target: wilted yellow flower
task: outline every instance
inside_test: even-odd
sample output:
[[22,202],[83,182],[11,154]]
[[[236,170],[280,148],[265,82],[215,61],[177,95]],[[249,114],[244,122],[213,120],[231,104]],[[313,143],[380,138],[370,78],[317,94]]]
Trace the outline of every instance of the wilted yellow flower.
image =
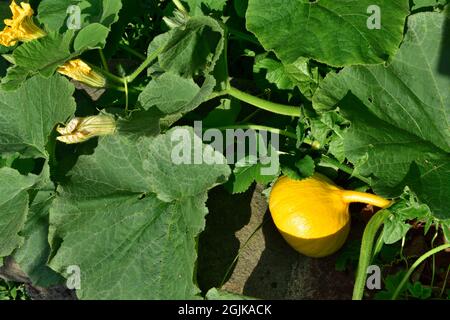
[[58,137],[57,136],[57,140],[67,144],[74,144],[84,142],[94,137],[110,135],[114,134],[116,131],[116,122],[113,116],[103,114],[99,115],[81,118],[73,118],[65,127],[57,126],[57,132],[62,135]]
[[46,33],[41,29],[34,23],[33,18],[34,11],[28,3],[22,2],[18,6],[13,0],[10,6],[11,11],[13,15],[11,19],[5,19],[4,22],[6,26],[0,33],[0,44],[4,46],[14,46],[19,41],[25,42],[40,38],[46,36]]
[[106,84],[106,79],[100,74],[94,71],[90,66],[80,59],[75,59],[67,62],[62,66],[58,68],[58,72],[80,82],[84,83],[92,87],[103,88]]

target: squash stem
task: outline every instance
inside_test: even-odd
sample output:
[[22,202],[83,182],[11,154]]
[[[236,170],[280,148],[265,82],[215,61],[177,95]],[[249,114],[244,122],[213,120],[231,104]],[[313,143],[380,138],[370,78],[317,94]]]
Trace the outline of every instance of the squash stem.
[[346,203],[350,203],[357,202],[369,204],[382,208],[384,208],[390,205],[391,201],[388,200],[373,194],[366,193],[346,190],[347,191],[343,191],[342,195],[343,199]]
[[226,93],[239,100],[245,102],[258,108],[278,114],[283,115],[294,117],[300,117],[301,113],[301,108],[298,106],[285,105],[264,100],[249,94],[241,91],[235,88],[230,86],[226,91]]
[[352,299],[355,300],[362,300],[364,294],[364,290],[366,285],[367,273],[367,268],[369,267],[373,253],[373,247],[376,235],[379,229],[383,224],[385,220],[391,214],[389,210],[379,210],[376,214],[372,216],[365,229],[363,235],[361,247],[359,260],[357,269],[355,282]]

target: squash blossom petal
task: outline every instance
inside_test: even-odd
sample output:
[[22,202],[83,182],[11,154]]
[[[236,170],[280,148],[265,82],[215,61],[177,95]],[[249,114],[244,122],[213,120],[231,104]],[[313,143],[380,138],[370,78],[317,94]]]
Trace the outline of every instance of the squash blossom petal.
[[67,144],[72,144],[81,143],[86,141],[94,137],[110,135],[114,134],[116,131],[116,120],[112,116],[104,114],[99,115],[81,118],[73,118],[65,127],[58,126],[56,130],[61,136],[57,137],[57,140]]
[[75,80],[86,84],[92,87],[101,88],[105,87],[106,83],[106,79],[100,74],[96,72],[86,63],[80,59],[75,59],[67,62],[63,65],[58,68],[58,72]]
[[16,45],[18,41],[26,42],[46,36],[46,32],[41,29],[34,23],[33,18],[34,11],[28,3],[22,2],[18,6],[13,0],[10,6],[11,11],[13,15],[11,19],[4,19],[5,28],[0,33],[0,44],[4,46],[12,46]]

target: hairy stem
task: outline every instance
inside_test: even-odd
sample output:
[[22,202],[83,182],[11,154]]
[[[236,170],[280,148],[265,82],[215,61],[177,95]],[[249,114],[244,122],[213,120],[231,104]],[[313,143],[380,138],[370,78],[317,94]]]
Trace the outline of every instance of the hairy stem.
[[367,225],[363,234],[359,260],[356,276],[352,300],[362,300],[367,276],[367,269],[370,263],[372,257],[373,247],[376,235],[379,229],[383,224],[385,220],[390,214],[389,210],[384,209],[377,212],[370,220]]
[[244,124],[240,125],[236,125],[224,126],[212,128],[205,128],[205,130],[210,129],[217,129],[221,131],[223,131],[229,129],[241,129],[245,130],[249,129],[261,131],[265,131],[295,139],[297,138],[295,134],[287,131],[276,128],[264,126],[263,125],[247,124]]
[[94,70],[102,74],[105,78],[114,82],[118,84],[123,85],[124,83],[123,78],[120,77],[115,75],[104,69],[100,68],[96,66],[90,65]]
[[300,107],[281,104],[276,103],[265,100],[259,98],[241,91],[235,88],[230,86],[226,91],[226,93],[236,98],[237,99],[259,108],[268,111],[278,114],[283,115],[294,117],[300,117]]
[[156,50],[150,54],[148,56],[145,60],[133,73],[128,76],[127,77],[127,82],[130,83],[134,81],[152,62],[156,59],[163,49],[164,48],[158,48],[160,49]]
[[99,50],[99,54],[101,59],[104,70],[107,70],[105,71],[109,72],[109,67],[105,56],[104,53],[103,49],[100,48]]

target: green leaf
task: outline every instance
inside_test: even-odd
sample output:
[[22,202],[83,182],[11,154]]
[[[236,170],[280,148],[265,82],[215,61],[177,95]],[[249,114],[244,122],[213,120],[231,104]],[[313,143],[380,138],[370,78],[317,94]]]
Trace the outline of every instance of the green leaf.
[[284,65],[284,64],[268,57],[266,53],[262,55],[258,56],[257,55],[254,66],[254,72],[258,73],[262,69],[267,70],[266,79],[270,82],[276,85],[279,90],[292,90],[297,86],[304,96],[311,99],[319,84],[320,78],[317,67],[311,68],[309,59],[301,57],[292,63]]
[[414,5],[413,5],[412,9],[415,10],[420,9],[426,7],[430,7],[440,5],[444,5],[448,3],[448,0],[413,0]]
[[[26,78],[35,74],[39,73],[45,77],[49,77],[54,74],[58,67],[62,65],[67,61],[82,54],[86,50],[96,48],[104,47],[106,39],[109,29],[98,23],[93,23],[84,28],[75,36],[74,31],[70,30],[63,34],[60,34],[55,32],[51,33],[47,36],[34,41],[27,42],[19,46],[13,53],[13,58],[16,65],[8,69],[7,76],[2,81],[4,88],[8,90],[18,88]],[[72,51],[72,42],[74,49]]]
[[263,163],[254,157],[248,156],[237,163],[233,171],[233,175],[232,180],[229,180],[230,186],[228,187],[233,194],[243,193],[255,182],[266,185],[275,179],[279,174],[278,170],[275,174],[265,174],[263,170],[269,166]]
[[43,0],[39,2],[38,13],[38,19],[40,23],[44,24],[46,30],[59,31],[65,25],[66,19],[68,15],[67,11],[70,5],[74,5],[79,1],[69,0]]
[[413,284],[409,283],[408,284],[408,290],[413,297],[419,299],[427,299],[431,297],[432,293],[432,289],[429,287],[425,287],[418,281]]
[[[384,281],[385,289],[382,291],[377,292],[375,295],[375,299],[378,300],[390,300],[403,278],[407,271],[401,270],[400,271],[393,275],[388,275]],[[407,290],[407,286],[403,286],[403,287],[400,294]]]
[[35,286],[48,287],[59,283],[63,280],[62,277],[49,268],[46,264],[48,260],[50,252],[50,247],[48,241],[48,232],[49,224],[48,220],[49,210],[55,195],[54,188],[51,183],[43,190],[38,192],[31,203],[26,223],[21,233],[24,238],[24,244],[14,251],[13,256],[15,262],[19,265],[21,270],[25,272]]
[[302,176],[306,178],[310,177],[314,174],[315,170],[315,163],[311,156],[308,155],[303,158],[299,160],[295,163],[295,165]]
[[0,181],[2,182],[0,185],[0,257],[4,257],[10,255],[14,249],[23,243],[23,237],[18,234],[24,227],[28,211],[28,200],[29,202],[28,190],[36,183],[36,176],[23,176],[15,170],[8,168],[0,168]]
[[410,229],[411,225],[404,222],[404,220],[397,216],[393,215],[389,216],[384,222],[383,235],[383,239],[384,243],[388,244],[392,244],[398,241],[403,238]]
[[122,3],[121,0],[43,0],[39,3],[38,12],[38,20],[45,25],[47,30],[59,32],[67,29],[66,21],[69,16],[68,11],[69,6],[74,5],[79,6],[81,14],[80,19],[80,29],[83,28],[92,23],[99,23],[108,28],[118,20],[118,15],[122,7]]
[[339,103],[340,108],[345,117],[351,121],[351,127],[344,136],[346,157],[355,164],[362,175],[372,175],[376,178],[373,187],[377,193],[389,197],[399,195],[406,184],[415,192],[421,201],[429,206],[435,215],[442,218],[449,217],[447,203],[450,196],[450,131],[448,126],[450,99],[449,90],[450,78],[438,72],[440,49],[439,43],[444,39],[445,14],[424,12],[410,16],[408,23],[408,31],[400,49],[390,65],[347,67],[338,74],[331,74],[324,80],[313,98],[314,108],[320,112],[332,109],[350,91],[344,100]]
[[108,35],[110,30],[106,27],[98,23],[94,23],[87,26],[80,31],[77,35],[74,42],[74,50],[80,52],[89,49],[99,48],[103,48],[106,43],[106,39]]
[[442,227],[444,235],[447,241],[450,242],[450,219],[448,219],[443,221],[442,222]]
[[164,74],[150,82],[149,83],[139,97],[139,104],[146,110],[155,107],[165,114],[170,114],[177,113],[184,110],[189,111],[190,107],[189,106],[190,102],[195,98],[200,91],[199,86],[191,79],[184,78],[178,75],[170,73],[164,73]]
[[[207,190],[224,181],[229,174],[227,165],[186,164],[174,165],[171,152],[180,142],[171,140],[176,128],[156,138],[142,138],[137,141],[118,135],[101,138],[94,154],[81,157],[70,173],[72,179],[58,188],[58,195],[50,212],[51,235],[52,243],[60,243],[59,247],[53,246],[54,255],[50,262],[52,268],[62,273],[71,265],[79,266],[82,274],[81,289],[76,292],[81,299],[190,299],[197,298],[199,290],[195,284],[195,271],[197,238],[205,223]],[[194,151],[194,145],[202,145],[200,139],[193,134],[192,129],[184,128],[192,143],[188,150]]]
[[48,154],[46,148],[50,134],[58,123],[64,122],[75,112],[75,102],[72,96],[74,88],[69,81],[58,75],[56,75],[48,79],[40,77],[34,77],[26,81],[21,88],[15,91],[6,91],[0,90],[0,152],[5,153],[19,152],[24,157],[35,157],[48,158]]
[[190,18],[186,24],[181,27],[171,30],[163,39],[160,35],[160,45],[163,45],[163,50],[159,55],[159,64],[164,70],[181,75],[188,78],[200,74],[207,74],[214,70],[214,68],[224,48],[224,32],[222,26],[215,20],[209,17],[199,16]]
[[219,290],[215,288],[211,288],[207,293],[205,299],[208,300],[223,300],[221,301],[230,300],[257,300],[257,299],[250,297],[238,294],[228,292],[223,290]]
[[359,254],[361,247],[361,240],[352,240],[347,242],[343,248],[340,251],[335,263],[335,270],[342,272],[346,271],[349,266],[356,267],[359,259]]
[[150,82],[139,96],[138,100],[140,107],[146,110],[151,110],[155,108],[161,112],[161,117],[167,116],[162,121],[162,126],[167,127],[181,118],[184,114],[197,108],[199,105],[208,100],[214,89],[216,83],[214,77],[210,76],[206,77],[200,88],[192,79],[183,78],[180,76],[167,72]]
[[35,41],[31,41],[23,44],[14,51],[13,56],[17,66],[31,73],[38,73],[38,72],[47,77],[51,76],[59,66],[65,63],[71,56],[71,52],[70,50],[73,37],[73,32],[68,32],[62,35],[54,33]]
[[[283,63],[287,64],[292,63],[300,57],[307,57],[334,66],[344,66],[356,64],[375,64],[384,62],[396,52],[403,36],[404,23],[409,11],[408,0],[391,1],[381,0],[346,0],[344,4],[340,1],[328,0],[311,1],[307,0],[250,0],[247,12],[247,29],[254,33],[267,51],[273,50]],[[381,29],[368,29],[368,20],[372,13],[368,13],[369,6],[377,5],[381,12]]]
[[206,128],[211,128],[223,126],[231,125],[235,124],[238,116],[241,110],[241,106],[239,101],[235,99],[221,99],[220,105],[208,114],[203,120],[203,126]]
[[23,67],[15,65],[8,67],[6,76],[1,79],[1,89],[6,91],[13,90],[14,90],[20,87],[23,83],[28,78],[32,75],[32,72]]
[[[403,238],[412,227],[409,221],[415,220],[429,222],[433,221],[431,211],[427,205],[419,203],[415,194],[406,187],[403,193],[390,208],[392,214],[385,222],[385,226],[383,232],[383,239],[386,244],[391,244],[396,242]],[[427,231],[425,227],[425,235]]]

